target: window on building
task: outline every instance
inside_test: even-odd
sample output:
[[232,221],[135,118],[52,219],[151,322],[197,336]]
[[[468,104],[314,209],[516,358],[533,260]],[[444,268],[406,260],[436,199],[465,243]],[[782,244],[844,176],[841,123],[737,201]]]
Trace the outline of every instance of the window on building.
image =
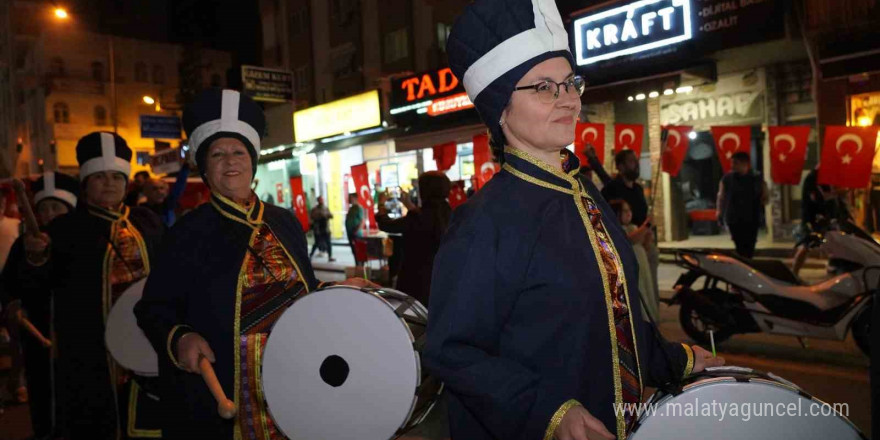
[[107,113],[105,107],[99,105],[94,107],[94,111],[95,125],[100,126],[106,125]]
[[54,119],[55,123],[69,123],[69,108],[67,104],[62,102],[56,102],[53,107],[54,115]]
[[165,80],[164,68],[159,65],[154,65],[152,74],[153,76],[153,84],[164,84]]
[[446,52],[446,46],[448,37],[451,31],[452,26],[450,24],[442,23],[437,23],[437,40],[439,48],[442,52]]
[[140,62],[135,64],[135,81],[144,83],[149,82],[148,71],[146,63]]
[[302,8],[297,11],[291,14],[289,26],[289,31],[292,37],[307,32],[309,28],[309,17],[307,8]]
[[403,28],[386,34],[384,41],[384,63],[392,63],[405,58],[409,57],[408,34],[408,28]]
[[295,91],[299,92],[304,91],[310,88],[310,83],[309,66],[303,66],[296,69],[294,73],[294,83]]
[[65,68],[64,61],[59,57],[54,57],[50,62],[49,71],[50,75],[59,76],[65,76]]
[[222,87],[223,83],[221,75],[215,73],[211,76],[211,80],[210,81],[211,87]]
[[92,78],[96,81],[100,82],[104,81],[104,68],[103,63],[98,61],[94,61],[91,65]]

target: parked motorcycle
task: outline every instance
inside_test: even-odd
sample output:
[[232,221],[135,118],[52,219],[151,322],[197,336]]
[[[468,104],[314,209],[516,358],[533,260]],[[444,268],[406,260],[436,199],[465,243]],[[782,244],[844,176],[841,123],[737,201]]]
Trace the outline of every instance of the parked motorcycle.
[[857,345],[866,355],[870,355],[870,337],[872,294],[877,289],[880,278],[880,244],[871,236],[851,223],[845,222],[835,229],[810,235],[808,245],[820,248],[829,255],[837,272],[832,278],[810,285],[803,283],[782,261],[766,259],[746,259],[732,253],[698,250],[677,250],[674,263],[689,270],[679,277],[674,287],[675,295],[667,303],[681,305],[679,316],[682,327],[691,338],[702,344],[709,344],[712,330],[716,345],[736,334],[758,332],[795,336],[804,344],[804,338],[843,340],[851,329]]

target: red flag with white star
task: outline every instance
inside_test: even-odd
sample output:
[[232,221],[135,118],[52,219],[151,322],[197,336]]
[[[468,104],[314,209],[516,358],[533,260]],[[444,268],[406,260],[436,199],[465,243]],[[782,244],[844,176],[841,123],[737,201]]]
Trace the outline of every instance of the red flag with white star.
[[724,173],[728,173],[731,170],[733,153],[741,152],[750,153],[751,147],[751,126],[712,126],[711,130],[715,143],[718,156]]
[[865,188],[870,180],[873,158],[874,159],[877,134],[877,127],[862,127],[826,126],[817,183],[849,188]]
[[375,219],[373,197],[370,187],[367,167],[366,163],[351,167],[351,175],[357,192],[359,204],[365,209],[367,218],[367,225],[368,229],[378,229],[377,224]]
[[582,166],[589,165],[584,152],[588,145],[593,145],[598,159],[600,163],[604,163],[605,153],[605,125],[600,123],[583,123],[577,122],[575,130],[574,149],[577,156],[580,161]]
[[770,126],[769,131],[769,138],[771,165],[771,177],[774,182],[781,184],[798,185],[801,181],[802,172],[806,158],[808,140],[810,132],[810,126]]
[[466,194],[464,190],[464,181],[457,181],[453,182],[449,193],[448,200],[450,205],[453,210],[466,202],[467,198]]
[[477,188],[480,188],[488,182],[500,168],[497,163],[493,162],[487,134],[480,134],[473,137],[474,167],[478,182]]
[[691,126],[668,126],[663,129],[669,130],[666,139],[666,143],[661,153],[662,170],[674,177],[679,174],[683,161],[687,154],[690,140],[689,136],[693,129]]
[[616,154],[625,149],[629,149],[634,151],[637,158],[641,157],[642,143],[643,145],[644,126],[640,124],[614,124],[615,132],[615,139],[614,150]]
[[290,181],[293,210],[304,231],[309,231],[309,215],[305,201],[305,195],[301,176],[290,178],[289,183]]

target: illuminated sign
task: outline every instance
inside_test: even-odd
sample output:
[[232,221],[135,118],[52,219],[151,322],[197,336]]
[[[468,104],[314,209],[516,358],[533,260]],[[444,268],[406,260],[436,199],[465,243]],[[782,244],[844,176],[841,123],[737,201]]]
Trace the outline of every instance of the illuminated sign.
[[662,47],[692,39],[692,30],[690,0],[642,0],[608,10],[579,18],[574,21],[575,47],[577,64],[581,66]]
[[294,125],[294,136],[296,142],[308,141],[365,129],[381,125],[381,110],[378,89],[368,92],[299,111],[293,113]]
[[448,67],[442,69],[424,72],[393,80],[390,107],[390,112],[399,122],[424,116],[435,117],[473,108],[473,104],[468,97],[460,80],[452,72]]

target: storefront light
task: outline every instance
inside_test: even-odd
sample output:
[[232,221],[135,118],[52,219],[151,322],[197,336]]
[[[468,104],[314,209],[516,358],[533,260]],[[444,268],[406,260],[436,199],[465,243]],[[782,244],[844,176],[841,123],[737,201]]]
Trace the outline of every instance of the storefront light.
[[681,86],[683,87],[678,87],[675,91],[676,93],[681,94],[687,94],[692,92],[693,90],[693,86]]
[[659,92],[655,91],[651,91],[648,96],[650,98],[656,98],[660,96]]
[[627,100],[631,102],[634,101],[634,97],[632,96],[628,96]]
[[665,89],[663,93],[664,96],[668,96],[674,94],[674,90],[672,89]]
[[860,116],[857,121],[857,125],[864,127],[871,126],[873,122],[871,118],[867,116]]
[[635,96],[635,99],[640,101],[645,99],[646,97],[647,96],[643,93],[640,93]]
[[694,131],[690,131],[688,135],[689,139],[693,140],[697,138],[697,133]]

